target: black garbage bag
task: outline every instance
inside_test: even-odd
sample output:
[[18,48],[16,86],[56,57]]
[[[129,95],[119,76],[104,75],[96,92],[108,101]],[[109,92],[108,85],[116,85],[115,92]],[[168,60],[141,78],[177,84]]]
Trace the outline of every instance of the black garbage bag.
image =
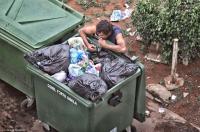
[[102,96],[102,95],[106,93],[107,89],[107,86],[105,82],[99,77],[93,74],[84,74],[80,76],[75,79],[68,82],[68,86],[78,94],[82,97],[90,100],[94,102],[95,101],[99,100]]
[[108,60],[103,63],[101,74],[101,78],[106,82],[109,88],[110,88],[117,84],[128,77],[132,75],[136,72],[139,67],[138,65],[132,62],[130,61],[132,60],[125,59],[118,57],[120,58],[117,58],[113,60]]
[[91,53],[89,57],[90,57],[91,60],[93,60],[94,64],[103,63],[106,61],[115,59],[117,57],[115,56],[111,53],[110,53],[105,50],[101,50],[101,51],[97,53],[98,52]]
[[55,45],[51,46],[41,49],[35,51],[31,53],[26,54],[24,57],[27,61],[40,69],[45,72],[51,75],[56,73],[62,70],[66,72],[67,72],[68,67],[70,62],[69,61],[69,45],[63,44],[57,44],[59,45]]

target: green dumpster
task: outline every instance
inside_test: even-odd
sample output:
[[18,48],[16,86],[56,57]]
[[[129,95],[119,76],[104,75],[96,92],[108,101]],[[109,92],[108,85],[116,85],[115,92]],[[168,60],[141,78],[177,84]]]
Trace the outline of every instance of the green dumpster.
[[[60,132],[116,132],[121,131],[132,124],[132,120],[133,116],[136,97],[136,88],[141,86],[137,85],[146,82],[139,82],[142,74],[142,70],[140,67],[136,73],[107,91],[100,101],[96,102],[92,102],[85,99],[81,97],[70,89],[68,86],[56,80],[49,75],[29,64],[28,69],[33,75],[33,81],[35,89],[36,103],[38,117],[41,121],[46,123],[54,128]],[[111,99],[114,99],[119,92],[122,96],[118,100],[119,103],[116,106],[109,103]],[[140,102],[143,107],[144,102]],[[143,108],[140,112],[144,112]],[[143,95],[141,98],[145,98]]]
[[[139,90],[144,88],[145,83],[144,78],[143,66],[133,75],[109,90],[103,97],[101,101],[93,103],[81,97],[72,91],[70,88],[54,79],[47,74],[36,68],[27,64],[23,57],[25,54],[44,47],[54,44],[58,41],[72,36],[77,32],[73,32],[83,21],[85,17],[58,0],[0,0],[0,79],[8,83],[31,98],[36,98],[36,102],[38,117],[39,119],[56,129],[62,132],[112,132],[121,131],[132,123],[133,112],[135,117],[143,119],[144,115],[144,91]],[[116,97],[117,93],[121,93],[120,103],[114,106],[108,102],[110,100]]]
[[56,0],[0,0],[0,79],[8,83],[28,96],[34,98],[34,89],[31,75],[27,72],[26,68],[27,62],[24,60],[23,55],[36,49],[50,45],[61,39],[65,37],[75,29],[83,22],[84,16],[67,6],[62,4],[60,1]]

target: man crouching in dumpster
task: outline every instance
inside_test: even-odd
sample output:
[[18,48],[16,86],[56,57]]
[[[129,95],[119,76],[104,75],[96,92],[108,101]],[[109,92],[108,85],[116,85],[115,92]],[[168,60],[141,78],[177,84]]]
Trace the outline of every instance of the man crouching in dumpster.
[[[121,29],[120,28],[116,26],[111,24],[109,21],[105,20],[101,20],[97,25],[85,26],[79,30],[79,33],[83,40],[85,44],[89,51],[95,51],[95,46],[89,43],[87,39],[87,36],[94,35],[97,39],[98,37],[98,43],[101,48],[112,50],[112,51],[121,53],[125,53],[127,49],[126,46],[125,41],[122,35]],[[114,44],[109,44],[109,43],[105,41],[107,40],[113,43]]]

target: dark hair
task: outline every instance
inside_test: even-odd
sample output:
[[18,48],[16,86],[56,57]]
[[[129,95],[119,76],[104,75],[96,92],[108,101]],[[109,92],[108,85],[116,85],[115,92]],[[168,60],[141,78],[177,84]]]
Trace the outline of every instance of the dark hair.
[[96,26],[96,32],[97,34],[102,32],[103,34],[108,35],[111,31],[112,33],[113,26],[109,21],[105,20],[101,20]]

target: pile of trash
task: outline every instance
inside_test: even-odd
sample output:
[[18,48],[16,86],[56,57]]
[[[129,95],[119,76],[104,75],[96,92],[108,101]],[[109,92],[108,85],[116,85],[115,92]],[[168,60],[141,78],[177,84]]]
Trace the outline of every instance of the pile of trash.
[[106,91],[135,73],[139,67],[138,65],[134,63],[127,57],[115,54],[110,51],[103,50],[96,52],[88,52],[81,37],[73,37],[67,40],[67,44],[59,44],[40,49],[33,52],[25,55],[25,59],[30,63],[43,71],[47,73],[57,80],[65,84],[82,97],[88,99],[93,102],[99,100],[106,92]]

